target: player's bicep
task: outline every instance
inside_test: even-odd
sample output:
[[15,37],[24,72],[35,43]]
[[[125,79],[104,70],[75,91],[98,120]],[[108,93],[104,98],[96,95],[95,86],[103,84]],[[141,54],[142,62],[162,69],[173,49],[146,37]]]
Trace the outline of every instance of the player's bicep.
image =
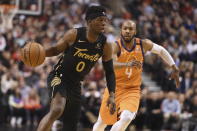
[[76,29],[72,29],[68,31],[67,31],[63,37],[59,40],[56,46],[56,48],[58,52],[62,52],[68,48],[73,42],[74,44],[75,38],[76,40],[77,30]]
[[103,55],[102,59],[104,62],[108,61],[112,59],[112,55],[113,51],[112,44],[110,43],[106,43],[104,47]]

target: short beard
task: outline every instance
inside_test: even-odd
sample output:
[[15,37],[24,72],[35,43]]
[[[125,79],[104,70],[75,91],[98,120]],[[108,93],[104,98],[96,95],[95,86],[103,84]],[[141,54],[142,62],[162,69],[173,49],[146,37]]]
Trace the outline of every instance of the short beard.
[[130,43],[135,36],[135,35],[132,36],[130,40],[128,40],[124,39],[123,35],[121,33],[121,37],[126,43]]

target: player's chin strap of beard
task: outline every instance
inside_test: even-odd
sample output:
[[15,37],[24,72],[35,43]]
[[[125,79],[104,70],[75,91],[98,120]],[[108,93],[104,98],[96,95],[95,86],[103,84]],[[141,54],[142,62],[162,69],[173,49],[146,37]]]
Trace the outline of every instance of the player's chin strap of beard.
[[90,14],[86,15],[85,19],[88,21],[88,20],[92,20],[98,17],[102,16],[106,16],[107,17],[106,13],[104,12],[91,12]]
[[132,41],[132,38],[133,40],[136,35],[133,35],[130,40],[128,40],[124,39],[123,35],[121,33],[121,39],[125,41],[125,42],[129,42],[128,43]]

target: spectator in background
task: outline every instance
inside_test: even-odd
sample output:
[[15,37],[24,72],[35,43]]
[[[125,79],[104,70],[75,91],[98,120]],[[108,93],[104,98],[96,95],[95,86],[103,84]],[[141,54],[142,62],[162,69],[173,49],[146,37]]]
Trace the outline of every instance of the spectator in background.
[[196,125],[197,121],[197,95],[195,95],[192,99],[189,111],[189,113],[185,119],[183,119],[181,124],[180,129],[182,131],[196,131],[197,127],[197,123]]
[[192,83],[193,82],[191,76],[192,78],[191,73],[190,71],[186,71],[180,85],[180,91],[181,93],[185,93],[190,87],[191,89]]
[[4,66],[8,69],[10,69],[12,60],[11,55],[9,52],[0,52],[0,61],[1,59],[0,64]]
[[40,97],[38,96],[37,91],[33,88],[32,88],[29,93],[27,97],[24,101],[24,108],[26,109],[27,123],[29,125],[33,123],[35,125],[37,125],[38,121],[38,116],[41,114],[38,112],[41,107],[40,101]]
[[44,82],[44,81],[41,80],[38,85],[40,87],[36,90],[38,90],[38,94],[40,99],[40,103],[42,108],[41,109],[41,114],[39,120],[40,120],[43,115],[47,112],[49,104],[49,97],[47,93],[46,95],[47,89],[45,86],[46,86]]
[[164,115],[164,129],[176,129],[175,124],[178,120],[179,116],[181,112],[181,107],[180,103],[177,99],[177,94],[174,92],[170,91],[167,95],[167,98],[164,99],[162,103],[161,109]]
[[6,47],[6,40],[4,36],[0,33],[0,52],[3,51]]
[[8,73],[3,74],[1,78],[1,90],[3,94],[7,94],[8,90],[13,90],[13,86],[14,88],[18,82],[14,79],[12,73],[10,72],[6,72]]
[[190,113],[194,113],[192,114],[197,117],[197,93],[193,96],[189,110]]
[[136,131],[140,131],[143,130],[144,127],[147,126],[147,122],[146,124],[147,120],[146,122],[147,115],[146,115],[148,111],[147,108],[148,107],[147,102],[149,92],[148,88],[143,88],[145,89],[142,89],[140,104],[138,112],[135,119],[134,119],[133,123],[135,126]]
[[82,107],[82,112],[81,121],[83,125],[84,129],[84,131],[91,131],[92,129],[93,124],[96,122],[99,108],[100,106],[100,102],[101,98],[100,100],[101,95],[99,91],[97,91],[97,86],[96,82],[93,81],[88,84],[87,90],[84,95],[84,99],[83,103],[84,103]]
[[22,121],[24,120],[25,116],[24,106],[24,102],[21,95],[20,90],[17,86],[14,91],[13,95],[11,95],[9,99],[9,103],[11,111],[11,118],[10,122],[12,127],[16,127],[14,126],[21,127],[22,125]]
[[[0,87],[1,87],[0,91],[2,95],[1,98],[1,104],[2,102],[1,108],[1,112],[0,112],[3,123],[7,123],[9,121],[8,116],[10,116],[9,100],[10,95],[12,95],[15,89],[18,85],[18,83],[16,79],[14,78],[13,73],[9,72],[11,71],[5,71],[7,72],[3,74],[0,81]],[[2,70],[3,68],[0,67]]]
[[183,114],[187,114],[189,109],[189,107],[187,103],[187,101],[184,93],[183,95],[181,92],[181,94],[177,94],[178,96],[179,104],[180,102],[181,112]]
[[147,100],[147,116],[146,120],[148,128],[152,130],[160,130],[162,129],[163,121],[164,120],[162,110],[161,111],[162,97],[160,96],[160,92],[151,92],[150,91],[149,96]]

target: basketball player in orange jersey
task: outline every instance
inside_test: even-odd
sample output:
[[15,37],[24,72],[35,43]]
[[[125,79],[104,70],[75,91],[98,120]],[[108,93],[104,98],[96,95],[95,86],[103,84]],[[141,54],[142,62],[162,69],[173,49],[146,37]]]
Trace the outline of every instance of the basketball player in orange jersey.
[[149,51],[160,56],[172,69],[171,78],[176,79],[176,86],[179,87],[179,70],[176,65],[170,54],[162,46],[158,45],[147,39],[140,39],[135,37],[136,31],[136,25],[132,20],[128,20],[123,23],[121,29],[121,38],[113,44],[114,65],[116,77],[116,88],[115,92],[116,108],[116,112],[112,115],[110,115],[108,107],[106,105],[108,94],[109,94],[107,90],[105,90],[99,115],[98,119],[93,128],[93,131],[103,131],[107,125],[113,125],[110,131],[125,131],[129,124],[135,117],[139,106],[140,98],[141,75],[142,71],[142,66],[144,59],[144,53]]
[[66,32],[62,39],[60,39],[56,45],[47,49],[46,50],[46,56],[49,57],[55,56],[63,52],[63,54],[59,61],[55,66],[53,70],[49,75],[47,81],[49,90],[49,94],[51,99],[51,104],[49,113],[43,118],[39,124],[37,131],[50,131],[53,122],[59,118],[63,113],[63,131],[77,131],[77,123],[79,120],[82,101],[81,96],[81,85],[80,83],[84,78],[90,71],[97,61],[102,57],[103,65],[105,71],[107,84],[108,89],[110,93],[108,100],[108,105],[111,110],[112,115],[115,110],[115,100],[114,96],[115,86],[115,75],[113,66],[112,55],[112,49],[111,44],[106,42],[106,38],[103,34],[107,20],[107,17],[105,8],[101,6],[92,6],[87,9],[86,15],[87,27],[83,27],[75,29],[72,29]]

